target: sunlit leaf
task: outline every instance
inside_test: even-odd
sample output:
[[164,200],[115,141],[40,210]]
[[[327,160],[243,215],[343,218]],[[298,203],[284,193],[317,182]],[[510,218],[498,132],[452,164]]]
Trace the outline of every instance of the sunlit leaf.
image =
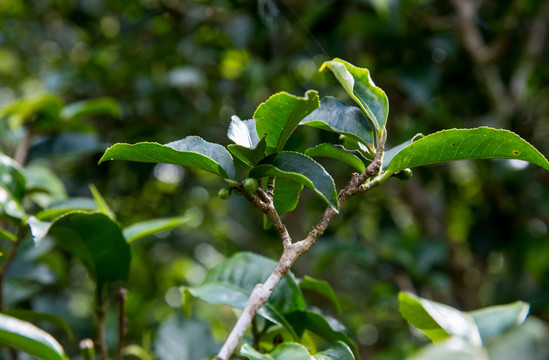
[[67,335],[71,342],[73,338],[73,333],[71,329],[67,323],[64,319],[58,316],[51,314],[45,313],[41,313],[30,310],[18,309],[10,309],[2,312],[3,314],[11,316],[25,321],[32,322],[36,322],[40,321],[49,323],[54,325],[63,330]]
[[4,314],[0,314],[0,344],[18,349],[36,357],[46,360],[64,360],[68,359],[62,347],[51,335],[30,323]]
[[338,210],[337,199],[337,193],[333,179],[323,167],[312,159],[307,156],[300,153],[290,152],[281,152],[269,156],[263,160],[255,167],[250,172],[250,176],[257,178],[274,176],[275,177],[281,177],[296,181],[313,190],[333,208]]
[[22,172],[22,170],[15,160],[1,153],[0,154],[0,216],[4,214],[17,219],[21,219],[26,215],[21,203],[25,194],[26,182]]
[[249,166],[253,166],[263,159],[265,157],[266,143],[265,137],[258,138],[254,119],[242,121],[237,116],[233,116],[228,132],[228,138],[236,143],[227,146],[228,150],[236,157]]
[[471,316],[456,309],[446,305],[418,297],[410,293],[402,292],[399,295],[399,309],[403,317],[413,326],[420,330],[434,342],[446,339],[452,336],[459,337],[465,339],[473,345],[477,346],[481,344],[481,340],[479,332]]
[[56,218],[60,216],[65,213],[76,210],[94,211],[98,210],[98,206],[94,200],[90,198],[77,197],[73,197],[66,200],[55,202],[51,204],[45,209],[35,214],[35,217],[40,220],[51,220]]
[[379,139],[386,125],[389,108],[388,99],[383,90],[376,86],[370,76],[370,73],[368,69],[357,67],[343,60],[335,58],[331,61],[327,61],[321,66],[320,71],[326,68],[330,69],[336,78],[350,96],[360,107],[370,119]]
[[518,326],[523,323],[528,315],[530,307],[529,304],[520,301],[518,301],[511,304],[487,307],[479,310],[473,311],[469,313],[472,317],[478,329],[483,342],[485,343],[496,337],[500,336],[511,327]]
[[256,121],[256,128],[258,137],[260,138],[266,135],[267,155],[282,151],[289,137],[304,117],[308,115],[319,106],[319,102],[318,93],[312,89],[306,92],[305,97],[298,97],[284,92],[278,93],[272,96],[258,107],[253,116]]
[[305,125],[318,128],[329,131],[348,136],[366,145],[370,148],[373,148],[373,141],[374,137],[371,125],[363,111],[356,107],[352,106],[348,106],[344,104],[337,99],[332,97],[324,97],[320,102],[320,106],[305,118],[301,121],[300,125]]
[[232,157],[228,151],[222,146],[218,144],[208,142],[197,136],[189,136],[181,140],[162,145],[157,143],[145,142],[134,144],[116,144],[107,149],[99,161],[99,163],[109,160],[123,160],[143,162],[164,163],[168,163],[197,168],[208,171],[223,177],[233,179],[235,178],[235,169]]
[[456,160],[475,159],[490,159],[501,158],[527,161],[549,170],[549,162],[538,150],[514,133],[507,130],[502,130],[484,127],[472,129],[455,129],[445,130],[429,135],[410,143],[395,154],[386,168],[389,173],[393,173],[402,169]]

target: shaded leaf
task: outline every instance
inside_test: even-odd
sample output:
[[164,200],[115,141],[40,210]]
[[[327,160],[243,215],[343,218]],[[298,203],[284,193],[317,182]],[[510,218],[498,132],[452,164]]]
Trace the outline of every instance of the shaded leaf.
[[352,167],[360,173],[361,173],[365,170],[366,166],[361,159],[361,154],[357,151],[353,151],[347,150],[341,146],[331,144],[327,143],[323,143],[316,146],[316,147],[305,150],[305,155],[312,157],[326,157],[335,159],[340,161]]
[[51,335],[30,323],[4,314],[0,314],[0,344],[18,349],[27,353],[45,360],[63,360],[68,359],[62,347]]
[[357,359],[349,347],[345,343],[341,342],[337,342],[328,349],[315,355],[314,358],[316,360],[353,360]]
[[70,252],[82,262],[96,283],[98,297],[102,294],[104,283],[122,280],[127,280],[131,257],[130,248],[125,239],[119,226],[104,214],[96,212],[70,212],[56,219],[47,233],[55,238],[60,247]]
[[9,240],[12,241],[16,241],[17,237],[15,234],[13,234],[5,229],[4,229],[0,227],[0,238],[4,238]]
[[35,141],[30,148],[27,158],[29,162],[39,159],[45,158],[58,160],[69,158],[77,158],[82,156],[101,152],[108,145],[100,141],[98,135],[92,133],[66,132],[50,137],[39,138]]
[[162,145],[157,143],[145,142],[134,144],[116,144],[107,149],[99,161],[99,163],[109,160],[125,160],[143,162],[164,163],[168,163],[197,168],[208,171],[223,177],[233,179],[235,178],[235,167],[230,153],[221,145],[208,142],[197,136],[189,136],[181,140]]
[[381,137],[386,124],[389,108],[388,99],[383,90],[376,86],[370,76],[369,70],[357,67],[343,60],[335,58],[331,61],[327,61],[321,66],[320,71],[328,68],[333,74],[353,100],[356,102],[372,122],[373,127],[376,131],[377,138]]
[[310,290],[323,295],[332,302],[338,313],[341,314],[342,310],[341,305],[338,298],[330,284],[326,281],[316,279],[307,275],[300,281],[299,280],[299,285],[302,290]]
[[43,166],[37,165],[28,165],[23,170],[26,181],[26,187],[30,197],[36,204],[42,208],[45,208],[55,202],[65,200],[68,196],[64,185],[60,178],[49,169]]
[[170,230],[178,227],[185,224],[188,220],[188,218],[184,216],[180,217],[162,218],[140,222],[134,224],[125,228],[123,231],[124,236],[127,242],[130,244],[137,240],[151,235],[161,231]]
[[[242,252],[234,255],[228,259],[212,268],[207,275],[204,284],[213,283],[220,283],[232,285],[246,290],[249,294],[258,283],[264,283],[276,267],[277,262],[268,258],[255,254],[247,252]],[[282,279],[273,292],[268,302],[273,305],[276,309],[282,313],[286,313],[305,309],[305,303],[297,282],[293,274],[289,273]]]
[[373,146],[374,136],[370,122],[364,113],[359,108],[352,106],[348,106],[344,104],[337,99],[332,97],[324,97],[320,102],[320,106],[305,118],[301,121],[300,125],[310,126],[348,136],[368,146],[373,151]]
[[275,94],[257,108],[253,116],[256,121],[256,126],[257,134],[260,138],[266,135],[267,155],[282,151],[287,140],[304,117],[308,115],[319,106],[319,102],[318,93],[313,90],[308,90],[303,98],[283,92]]
[[329,343],[340,341],[344,343],[351,348],[354,354],[358,356],[358,349],[356,345],[342,329],[334,329],[328,320],[320,314],[316,312],[308,310],[298,311],[286,315],[286,317],[295,330],[297,334],[301,337],[306,329],[307,330],[312,332],[324,339]]
[[275,185],[273,201],[276,210],[280,214],[291,211],[295,209],[297,205],[299,200],[299,196],[303,188],[303,184],[286,178],[279,177],[275,181]]
[[333,179],[323,167],[312,159],[307,156],[300,153],[290,152],[281,152],[269,156],[263,160],[255,167],[250,172],[250,176],[257,178],[273,176],[276,177],[281,177],[296,181],[313,190],[333,208],[337,211],[338,207],[337,202],[337,193]]
[[[224,305],[243,310],[246,305],[252,292],[241,287],[227,283],[222,283],[210,282],[199,286],[184,288],[184,294],[189,294],[211,304],[218,305]],[[257,314],[277,325],[282,327],[289,331],[289,332],[296,341],[298,337],[291,325],[275,306],[269,301],[258,310]]]
[[32,127],[36,129],[49,129],[58,122],[60,113],[63,106],[63,102],[58,96],[47,93],[40,93],[26,98],[15,101],[2,109],[0,113],[0,119],[8,118],[8,123],[11,128],[17,128],[34,121]]
[[110,115],[116,117],[120,117],[121,113],[120,107],[117,101],[112,98],[104,97],[94,99],[78,101],[65,106],[62,110],[60,115],[63,120],[68,121],[79,118],[83,116],[98,115]]
[[386,168],[390,174],[403,169],[449,161],[471,159],[490,159],[501,158],[527,161],[549,170],[549,162],[538,150],[514,133],[507,130],[502,130],[484,127],[472,129],[450,129],[431,134],[409,144],[396,153]]

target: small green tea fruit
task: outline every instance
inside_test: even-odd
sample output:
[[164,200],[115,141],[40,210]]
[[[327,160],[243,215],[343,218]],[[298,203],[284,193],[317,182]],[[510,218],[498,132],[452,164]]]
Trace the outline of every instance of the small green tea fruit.
[[248,178],[244,180],[243,185],[245,191],[249,193],[255,193],[259,187],[259,183],[258,183],[257,179],[253,178]]
[[219,198],[225,200],[229,199],[229,198],[231,195],[231,189],[230,187],[226,187],[219,190],[218,195]]
[[410,179],[413,175],[413,173],[411,169],[407,168],[397,172],[392,176],[394,176],[404,181],[406,181]]

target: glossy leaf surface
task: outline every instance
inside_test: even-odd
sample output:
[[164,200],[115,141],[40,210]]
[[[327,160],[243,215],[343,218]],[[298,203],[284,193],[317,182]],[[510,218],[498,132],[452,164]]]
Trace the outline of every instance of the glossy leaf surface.
[[208,142],[197,136],[190,136],[181,140],[162,145],[157,143],[145,142],[134,144],[126,144],[120,143],[112,146],[106,150],[99,163],[109,160],[125,160],[142,162],[167,163],[197,168],[211,172],[222,177],[234,179],[235,175],[235,169],[232,157],[228,151],[222,146],[218,144]]
[[457,129],[445,130],[429,135],[410,143],[394,155],[387,167],[387,171],[391,173],[407,168],[457,160],[476,159],[494,159],[498,158],[524,160],[537,165],[549,171],[549,162],[538,150],[514,133],[507,130],[502,130],[484,127],[472,129]]
[[0,314],[0,344],[18,349],[36,357],[46,360],[63,360],[68,359],[62,347],[51,335],[30,323],[4,314]]
[[256,126],[257,134],[259,138],[266,136],[266,143],[267,147],[266,152],[267,155],[282,151],[286,142],[295,129],[303,119],[319,106],[319,100],[317,91],[310,90],[306,92],[305,97],[299,97],[283,92],[275,94],[257,108],[253,116],[256,121]]
[[78,197],[73,197],[66,200],[58,201],[51,204],[45,209],[37,213],[35,217],[40,220],[52,220],[64,214],[75,210],[94,211],[98,210],[98,206],[94,200],[90,198]]
[[242,121],[237,116],[233,116],[227,135],[235,144],[228,145],[227,148],[232,154],[246,164],[252,167],[265,157],[266,143],[265,137],[258,138],[254,119]]
[[248,344],[244,344],[241,349],[240,355],[252,360],[355,360],[355,357],[349,348],[343,342],[337,342],[325,351],[312,355],[309,352],[304,346],[296,343],[284,343],[276,347],[274,350],[267,354],[260,353]]
[[1,153],[0,154],[0,215],[4,214],[19,219],[23,218],[25,216],[25,212],[21,204],[25,191],[26,183],[23,175],[22,170],[15,160]]
[[355,101],[370,119],[378,137],[381,135],[386,124],[389,110],[388,98],[382,89],[376,86],[370,76],[369,70],[357,67],[343,60],[335,58],[331,61],[327,61],[321,66],[320,71],[328,68],[333,74],[353,100]]
[[296,181],[313,190],[333,208],[337,210],[337,195],[334,181],[325,169],[319,164],[312,159],[300,153],[290,152],[281,152],[269,156],[262,161],[250,171],[250,176],[257,178],[272,176],[277,177],[281,177]]
[[372,148],[374,135],[369,121],[365,114],[359,108],[352,106],[347,106],[337,99],[332,97],[324,97],[320,102],[320,106],[305,118],[301,121],[300,125],[304,125],[329,131],[348,136]]
[[35,311],[20,309],[11,309],[2,312],[3,314],[11,316],[25,321],[32,322],[43,321],[54,325],[60,328],[67,334],[68,338],[72,341],[73,337],[73,333],[71,329],[67,323],[64,319],[58,316],[52,314],[35,312]]

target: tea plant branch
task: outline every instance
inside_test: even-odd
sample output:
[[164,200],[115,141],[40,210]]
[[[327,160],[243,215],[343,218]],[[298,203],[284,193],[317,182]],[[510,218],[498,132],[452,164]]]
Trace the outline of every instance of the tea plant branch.
[[117,293],[116,298],[119,308],[119,321],[118,342],[115,360],[122,360],[122,350],[124,346],[126,334],[127,334],[127,318],[125,315],[125,302],[127,294],[127,290],[124,288],[120,288]]
[[106,337],[105,312],[106,304],[104,296],[96,294],[96,300],[95,304],[96,308],[96,313],[98,332],[97,346],[99,347],[99,351],[101,360],[105,360],[109,359],[106,341]]
[[[279,234],[283,243],[283,252],[274,270],[264,283],[255,286],[241,315],[215,359],[216,360],[228,360],[234,352],[258,311],[268,300],[277,285],[288,272],[299,257],[310,249],[324,232],[333,218],[338,214],[336,210],[329,206],[325,211],[317,224],[303,240],[293,243],[289,234],[275,209],[270,196],[262,190],[258,189],[259,196],[244,193],[248,200],[266,214],[273,223]],[[360,192],[360,187],[364,182],[378,174],[380,170],[385,141],[385,133],[378,145],[378,150],[372,163],[360,174],[354,174],[348,184],[338,193],[338,207],[341,208],[350,197]],[[269,201],[265,202],[258,197],[265,198]]]

